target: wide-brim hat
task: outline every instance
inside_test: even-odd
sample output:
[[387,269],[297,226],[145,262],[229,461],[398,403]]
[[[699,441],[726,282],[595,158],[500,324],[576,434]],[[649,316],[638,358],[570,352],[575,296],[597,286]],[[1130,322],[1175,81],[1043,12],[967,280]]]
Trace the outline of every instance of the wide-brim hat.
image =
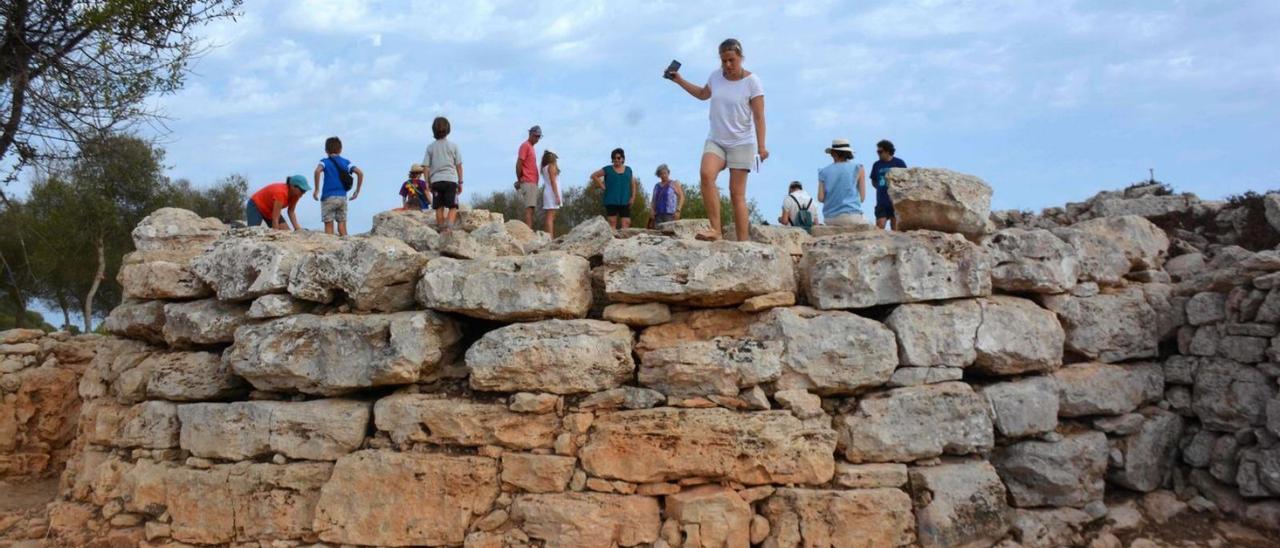
[[825,149],[825,152],[829,154],[836,151],[849,152],[847,153],[853,154],[854,150],[847,139],[838,138],[832,140],[831,146]]

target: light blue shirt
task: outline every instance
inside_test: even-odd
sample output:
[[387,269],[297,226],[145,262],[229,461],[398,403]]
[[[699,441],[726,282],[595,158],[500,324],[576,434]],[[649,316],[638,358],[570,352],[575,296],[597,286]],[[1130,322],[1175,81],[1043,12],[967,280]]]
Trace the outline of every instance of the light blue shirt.
[[819,171],[819,180],[823,185],[825,193],[823,205],[823,217],[829,219],[838,215],[849,214],[862,215],[861,203],[856,186],[857,172],[862,169],[862,165],[848,161],[832,163]]

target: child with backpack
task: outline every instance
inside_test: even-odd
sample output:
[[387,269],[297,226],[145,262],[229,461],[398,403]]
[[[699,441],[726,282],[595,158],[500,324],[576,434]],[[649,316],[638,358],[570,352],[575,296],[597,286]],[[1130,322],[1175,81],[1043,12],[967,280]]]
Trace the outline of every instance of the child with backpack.
[[420,164],[413,164],[410,169],[408,179],[402,183],[399,193],[402,200],[402,210],[420,210],[425,211],[429,209],[431,205],[430,191],[422,177],[425,168]]
[[354,185],[355,191],[350,196],[350,200],[356,200],[362,187],[364,176],[363,171],[341,156],[342,143],[338,137],[329,137],[325,142],[326,157],[321,159],[314,172],[315,188],[313,198],[321,201],[322,220],[327,234],[333,234],[336,222],[339,236],[347,236],[347,224],[348,194]]
[[793,181],[789,187],[789,195],[784,199],[782,213],[779,219],[779,224],[803,228],[809,233],[816,222],[816,216],[813,209],[813,200],[803,189],[802,184],[798,181]]

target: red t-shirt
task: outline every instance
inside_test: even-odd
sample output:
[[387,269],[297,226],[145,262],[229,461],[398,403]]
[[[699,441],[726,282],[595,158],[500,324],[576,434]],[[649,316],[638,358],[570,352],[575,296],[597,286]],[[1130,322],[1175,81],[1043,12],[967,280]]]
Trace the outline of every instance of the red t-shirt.
[[301,194],[291,200],[289,198],[288,185],[282,182],[267,185],[255,193],[251,198],[264,219],[270,219],[274,207],[274,203],[278,202],[282,203],[282,212],[290,207],[294,206],[301,196]]
[[520,182],[537,184],[539,180],[536,155],[533,145],[526,140],[519,147],[518,157],[520,164]]

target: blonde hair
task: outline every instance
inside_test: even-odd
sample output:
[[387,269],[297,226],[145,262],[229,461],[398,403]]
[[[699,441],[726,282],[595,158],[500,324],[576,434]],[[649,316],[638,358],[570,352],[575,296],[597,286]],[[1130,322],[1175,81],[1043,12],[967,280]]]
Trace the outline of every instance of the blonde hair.
[[737,39],[729,38],[719,44],[718,52],[723,53],[729,51],[734,51],[740,56],[744,56],[742,45]]
[[559,157],[553,152],[549,150],[545,150],[542,156],[541,161],[541,167],[545,167],[550,164],[555,164]]

